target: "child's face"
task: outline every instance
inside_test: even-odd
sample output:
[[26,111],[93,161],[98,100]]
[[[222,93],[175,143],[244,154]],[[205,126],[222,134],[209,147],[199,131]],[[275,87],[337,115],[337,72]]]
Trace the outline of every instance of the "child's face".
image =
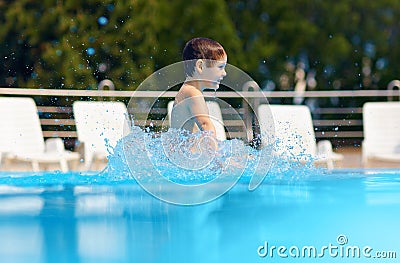
[[227,75],[225,69],[227,62],[227,56],[226,56],[220,60],[216,61],[214,61],[214,65],[210,66],[211,67],[206,66],[206,65],[202,67],[202,71],[199,75],[200,79],[203,80],[203,87],[209,89],[215,89],[215,90],[219,88],[219,85],[223,78]]

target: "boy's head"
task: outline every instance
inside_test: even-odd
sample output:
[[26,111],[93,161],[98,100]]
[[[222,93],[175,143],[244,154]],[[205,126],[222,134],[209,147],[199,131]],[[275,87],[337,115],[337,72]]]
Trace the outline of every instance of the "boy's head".
[[224,49],[221,44],[214,40],[206,38],[194,38],[187,42],[183,50],[183,57],[185,69],[186,76],[192,76],[195,70],[195,66],[196,60],[201,59],[206,60],[206,64],[209,68],[216,62],[214,61],[220,60],[226,57],[226,53]]

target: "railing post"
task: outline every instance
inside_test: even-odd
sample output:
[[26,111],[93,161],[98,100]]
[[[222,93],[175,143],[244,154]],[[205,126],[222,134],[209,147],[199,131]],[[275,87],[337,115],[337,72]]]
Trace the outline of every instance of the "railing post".
[[[260,98],[243,98],[243,107],[244,113],[243,117],[245,124],[246,134],[246,138],[248,144],[254,148],[260,148],[261,144],[261,133],[259,124],[257,116],[255,113],[260,103]],[[261,90],[258,84],[254,81],[248,81],[242,86],[242,91],[246,92],[253,91],[259,92]]]
[[[391,91],[393,91],[395,87],[396,88],[399,90],[399,99],[400,97],[400,80],[393,80],[388,84],[387,89]],[[388,96],[388,101],[393,101],[393,96]]]
[[[115,90],[115,86],[113,82],[112,81],[108,79],[105,79],[101,81],[98,85],[98,90],[104,90],[104,87],[108,87],[108,90],[113,91]],[[113,101],[114,99],[115,98],[110,98],[110,101]],[[99,99],[104,100],[103,97],[99,97]]]

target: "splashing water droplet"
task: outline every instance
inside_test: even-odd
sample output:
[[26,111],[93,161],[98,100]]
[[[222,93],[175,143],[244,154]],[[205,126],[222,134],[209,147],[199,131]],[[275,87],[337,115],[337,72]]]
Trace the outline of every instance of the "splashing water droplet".
[[91,56],[95,54],[95,49],[91,47],[90,47],[86,49],[86,53],[90,56]]
[[99,25],[104,26],[108,23],[108,19],[106,17],[102,16],[100,17],[99,17],[97,21],[99,24]]

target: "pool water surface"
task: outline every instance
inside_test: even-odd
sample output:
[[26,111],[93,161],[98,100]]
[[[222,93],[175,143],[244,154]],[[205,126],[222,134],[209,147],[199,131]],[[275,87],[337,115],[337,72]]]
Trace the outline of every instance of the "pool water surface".
[[248,191],[248,181],[242,179],[229,191],[215,200],[201,205],[186,206],[170,204],[160,200],[147,193],[131,178],[109,178],[103,174],[73,172],[69,173],[46,172],[42,173],[0,173],[0,262],[213,262],[396,262],[400,256],[400,170],[325,170],[314,177],[315,171],[303,171],[310,176],[293,179],[266,180],[254,191]]

